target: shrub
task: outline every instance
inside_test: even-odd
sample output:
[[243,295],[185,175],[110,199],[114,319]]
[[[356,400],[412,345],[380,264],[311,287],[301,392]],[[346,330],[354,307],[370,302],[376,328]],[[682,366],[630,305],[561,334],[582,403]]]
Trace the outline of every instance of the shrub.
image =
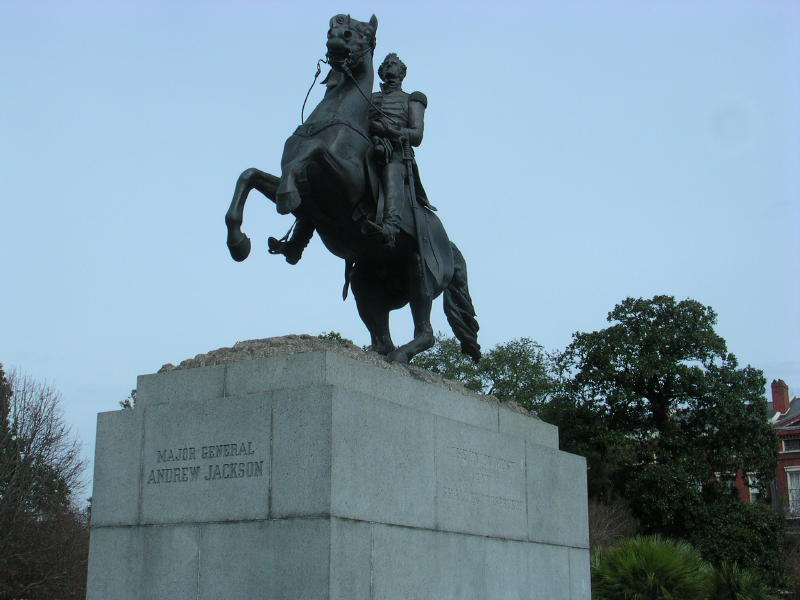
[[692,526],[686,538],[701,554],[706,561],[718,567],[725,563],[735,563],[744,569],[751,570],[763,581],[773,587],[780,587],[784,585],[783,538],[783,523],[767,506],[746,504],[733,500],[711,504],[699,504],[691,509],[687,520]]
[[708,600],[777,600],[777,597],[773,595],[757,574],[750,570],[740,569],[736,563],[725,562],[712,573],[712,590]]
[[592,583],[594,600],[706,600],[709,587],[709,567],[702,561],[698,552],[685,542],[667,540],[656,535],[627,539],[613,547],[596,552],[592,560]]

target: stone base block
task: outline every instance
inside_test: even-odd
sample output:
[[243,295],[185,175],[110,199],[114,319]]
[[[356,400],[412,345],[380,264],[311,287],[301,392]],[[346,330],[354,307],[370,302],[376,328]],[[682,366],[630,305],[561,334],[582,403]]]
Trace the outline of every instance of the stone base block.
[[135,409],[101,413],[98,418],[88,594],[89,600],[128,599],[417,600],[538,599],[588,600],[590,595],[585,459],[558,451],[556,428],[493,402],[462,394],[327,351],[322,351],[141,376]]

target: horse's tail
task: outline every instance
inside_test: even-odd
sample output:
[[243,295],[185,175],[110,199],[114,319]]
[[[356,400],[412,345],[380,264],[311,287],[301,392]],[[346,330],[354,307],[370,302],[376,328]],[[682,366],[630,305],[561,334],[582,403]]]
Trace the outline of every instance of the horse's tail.
[[468,289],[466,262],[456,245],[451,242],[451,246],[454,259],[454,271],[452,279],[443,294],[443,300],[444,310],[448,321],[455,335],[460,342],[462,352],[471,357],[476,363],[481,357],[480,346],[477,340],[479,325],[475,317],[476,315]]

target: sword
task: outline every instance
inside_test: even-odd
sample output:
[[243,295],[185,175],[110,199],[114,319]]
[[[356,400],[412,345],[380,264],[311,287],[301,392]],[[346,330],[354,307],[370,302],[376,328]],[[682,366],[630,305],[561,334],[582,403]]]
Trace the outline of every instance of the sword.
[[417,201],[414,182],[413,163],[413,155],[408,137],[401,137],[400,140],[403,154],[402,158],[405,163],[407,172],[406,181],[407,194],[410,203],[417,244],[417,248],[420,259],[422,284],[424,293],[429,296],[430,292],[427,278],[425,275],[425,262],[423,254],[423,247],[429,243],[427,227],[423,225],[424,214],[422,214],[423,208]]

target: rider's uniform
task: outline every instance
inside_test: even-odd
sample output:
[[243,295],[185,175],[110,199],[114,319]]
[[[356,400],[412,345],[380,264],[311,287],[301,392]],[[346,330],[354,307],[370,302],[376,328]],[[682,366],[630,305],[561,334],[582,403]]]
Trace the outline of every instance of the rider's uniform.
[[[407,93],[400,89],[373,93],[370,114],[370,122],[381,121],[390,124],[401,131],[401,136],[407,139],[410,145],[415,147],[420,145],[423,137],[424,121],[424,112],[427,106],[427,97],[421,92]],[[400,139],[387,139],[392,152],[384,158],[385,162],[381,176],[384,198],[384,228],[393,234],[397,232],[399,223],[398,207],[405,197],[405,185],[408,171],[403,159],[403,150]],[[420,197],[420,190],[416,190]]]

